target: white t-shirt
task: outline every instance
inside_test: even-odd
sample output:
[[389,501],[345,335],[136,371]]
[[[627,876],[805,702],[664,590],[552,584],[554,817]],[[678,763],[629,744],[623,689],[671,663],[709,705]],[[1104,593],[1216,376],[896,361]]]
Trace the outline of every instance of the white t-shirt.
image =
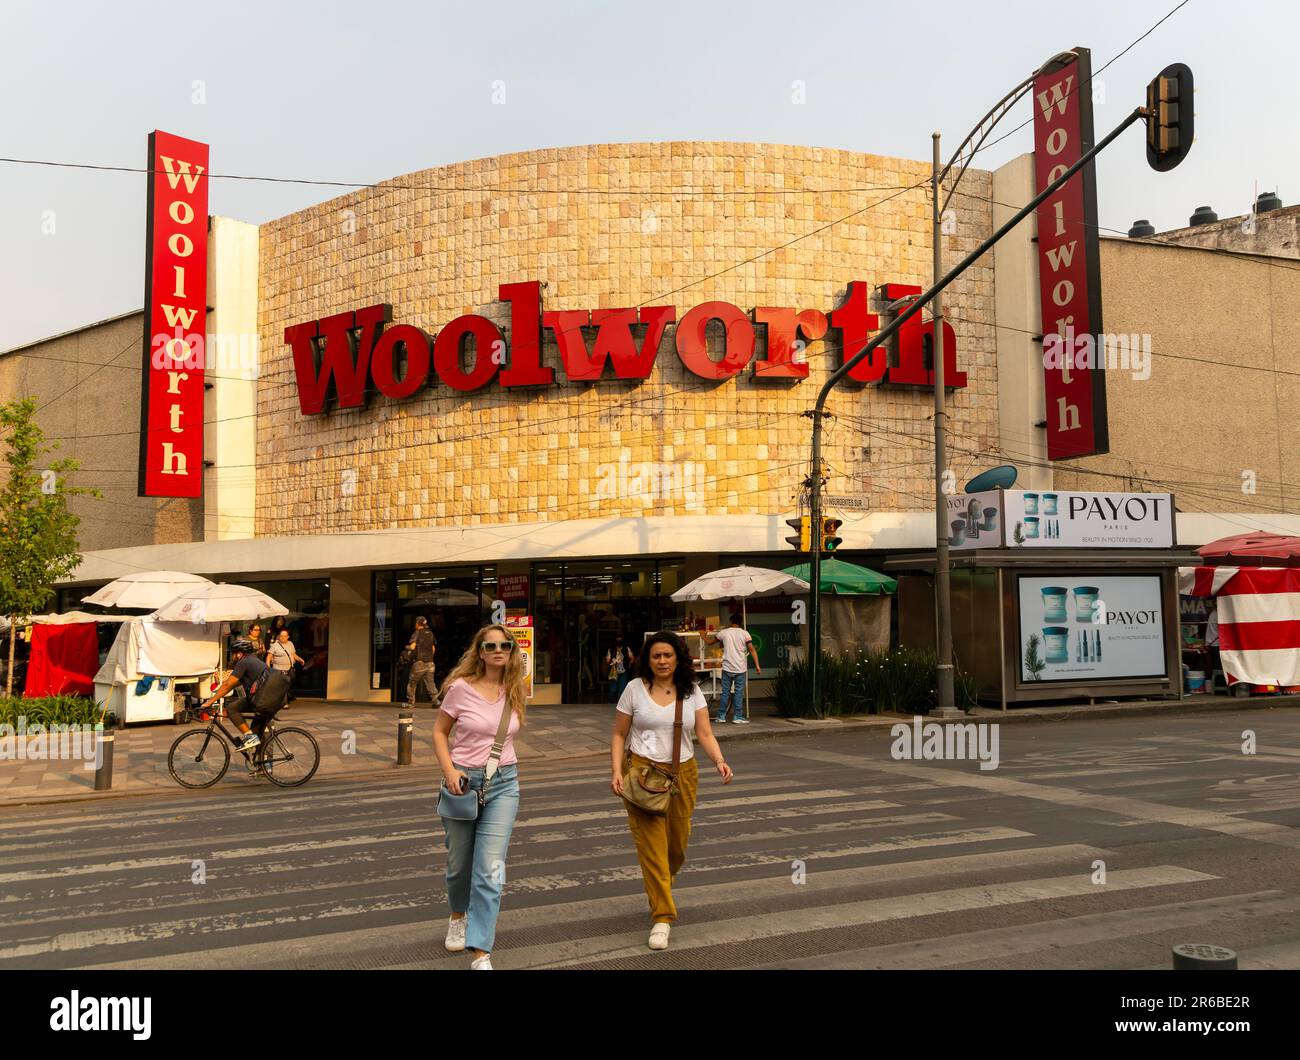
[[752,642],[752,637],[745,629],[737,627],[729,627],[718,631],[715,635],[724,647],[722,669],[726,672],[734,674],[745,673],[748,668],[746,646]]
[[[675,711],[675,703],[664,706],[652,701],[643,679],[635,678],[627,685],[618,702],[616,710],[633,718],[627,746],[631,752],[656,762],[672,762],[672,734]],[[695,712],[708,710],[704,695],[697,685],[695,692],[683,700],[680,762],[694,757]]]

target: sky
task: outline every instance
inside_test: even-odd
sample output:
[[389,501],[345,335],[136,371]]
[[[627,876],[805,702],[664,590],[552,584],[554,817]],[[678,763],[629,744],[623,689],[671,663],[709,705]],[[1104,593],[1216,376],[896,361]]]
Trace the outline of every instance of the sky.
[[[124,1],[114,4],[4,1],[6,55],[0,71],[0,157],[141,168],[153,128],[211,143],[211,172],[371,183],[450,162],[538,148],[609,142],[683,140],[785,143],[929,160],[933,130],[944,135],[945,157],[994,103],[1050,56],[1073,46],[1090,47],[1095,71],[1160,21],[1180,0],[929,2],[663,2],[652,5],[578,0],[402,3],[395,0],[181,4]],[[1093,115],[1098,139],[1144,101],[1145,83],[1171,61],[1187,62],[1196,77],[1196,143],[1183,165],[1164,175],[1147,168],[1140,122],[1097,159],[1100,224],[1123,232],[1139,217],[1163,230],[1183,226],[1197,205],[1212,205],[1222,218],[1247,212],[1258,190],[1277,190],[1286,205],[1300,201],[1300,139],[1294,135],[1294,43],[1300,36],[1300,4],[1268,0],[1237,6],[1214,0],[1192,0],[1098,76]],[[0,351],[140,308],[143,296],[145,189],[143,174],[0,163]],[[258,224],[333,197],[348,189],[213,179],[209,212]],[[990,170],[1033,148],[1028,125],[977,156],[976,166]],[[993,134],[998,137],[1031,116],[1027,97]]]

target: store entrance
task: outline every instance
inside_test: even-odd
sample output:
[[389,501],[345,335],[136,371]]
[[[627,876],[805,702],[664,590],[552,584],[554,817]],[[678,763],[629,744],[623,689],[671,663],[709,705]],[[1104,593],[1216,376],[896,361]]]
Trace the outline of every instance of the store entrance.
[[647,635],[677,617],[678,607],[666,596],[679,587],[681,560],[613,560],[538,564],[533,569],[534,601],[539,647],[547,680],[560,682],[563,703],[613,703],[618,681],[609,677],[613,649],[620,635],[635,658]]

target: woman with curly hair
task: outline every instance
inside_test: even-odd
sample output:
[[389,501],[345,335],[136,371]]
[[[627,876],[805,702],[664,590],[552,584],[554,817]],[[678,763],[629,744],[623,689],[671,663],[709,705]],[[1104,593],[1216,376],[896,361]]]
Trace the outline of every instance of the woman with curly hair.
[[[670,632],[660,632],[649,638],[635,663],[635,675],[619,698],[611,748],[613,793],[625,798],[629,827],[636,845],[652,920],[648,946],[656,950],[667,949],[670,926],[677,916],[671,890],[672,880],[684,862],[698,785],[698,772],[694,758],[693,738],[697,740],[714,763],[725,785],[734,778],[711,729],[707,702],[696,684],[691,657],[682,639]],[[648,812],[628,799],[625,790],[628,771],[648,766],[675,777],[665,814]],[[675,755],[672,738],[680,717],[680,735]]]
[[[455,953],[470,949],[473,970],[492,970],[490,959],[504,881],[507,849],[519,802],[517,758],[512,740],[524,721],[525,660],[511,633],[501,625],[490,625],[479,630],[464,654],[443,682],[441,705],[436,716],[433,743],[446,786],[454,795],[476,790],[484,793],[476,820],[443,819],[448,849],[446,875],[450,917],[444,948]],[[494,758],[496,736],[506,711],[512,713],[495,773],[488,777],[489,760]],[[455,747],[448,742],[454,726]]]

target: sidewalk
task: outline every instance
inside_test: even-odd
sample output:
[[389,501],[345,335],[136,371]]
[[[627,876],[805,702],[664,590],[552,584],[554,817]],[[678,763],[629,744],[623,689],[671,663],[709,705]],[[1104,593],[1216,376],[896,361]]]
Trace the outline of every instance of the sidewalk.
[[[116,733],[112,790],[94,792],[94,771],[79,760],[0,760],[0,807],[183,791],[167,773],[167,750],[184,728],[168,724],[135,726]],[[315,778],[358,779],[370,776],[399,776],[416,769],[437,770],[431,741],[433,714],[428,704],[415,708],[412,766],[396,766],[398,705],[297,700],[278,720],[310,730],[321,747],[321,765]],[[607,755],[614,708],[606,704],[533,705],[528,711],[526,728],[516,742],[521,761],[542,763]],[[981,707],[966,717],[969,722],[1023,723],[1208,710],[1237,710],[1300,706],[1300,696],[1238,698],[1225,696],[1197,696],[1186,699],[1021,707],[1005,712]],[[751,702],[752,723],[715,725],[713,730],[722,742],[894,725],[912,715],[880,715],[817,720],[779,718],[773,701]],[[269,786],[265,780],[246,777],[239,754],[232,752],[231,769],[213,790]]]

